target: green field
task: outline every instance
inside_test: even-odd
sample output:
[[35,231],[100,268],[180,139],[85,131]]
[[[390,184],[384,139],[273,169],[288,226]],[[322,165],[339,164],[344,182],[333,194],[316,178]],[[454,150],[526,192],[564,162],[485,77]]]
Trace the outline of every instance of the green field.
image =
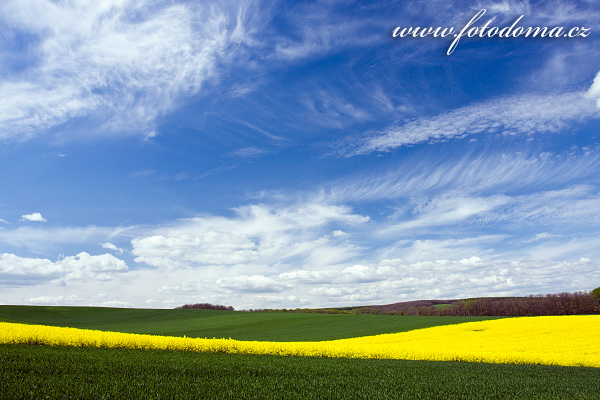
[[[517,399],[597,399],[600,392],[600,368],[581,368],[528,365],[509,365],[474,363],[385,360],[375,360],[237,355],[119,349],[52,347],[29,345],[0,345],[0,399],[77,398],[154,399],[245,399]],[[290,313],[256,313],[204,310],[154,310],[75,307],[48,307],[0,306],[0,321],[65,326],[126,332],[198,337],[227,337],[250,340],[321,340],[404,331],[438,325],[486,319],[482,318],[312,314]]]
[[0,347],[0,399],[59,399],[63,398],[94,399],[348,399],[597,399],[600,392],[600,369],[539,366],[385,360],[374,360],[234,355],[116,349],[70,348],[5,345]]
[[230,338],[243,340],[296,341],[309,341],[328,340],[397,332],[434,326],[489,319],[494,317],[436,317],[333,314],[270,312],[243,312],[208,310],[125,309],[119,308],[19,306],[0,306],[0,321],[72,327],[110,331],[176,336]]

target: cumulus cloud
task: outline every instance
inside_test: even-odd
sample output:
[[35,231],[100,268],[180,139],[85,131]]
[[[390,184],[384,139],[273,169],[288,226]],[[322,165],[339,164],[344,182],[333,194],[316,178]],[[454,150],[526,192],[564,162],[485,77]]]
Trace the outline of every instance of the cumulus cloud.
[[[396,302],[406,298],[415,299],[438,298],[462,298],[495,295],[501,296],[530,294],[551,292],[560,284],[564,291],[590,290],[589,279],[600,280],[600,272],[598,265],[585,258],[575,261],[524,260],[516,261],[496,260],[471,256],[460,259],[443,259],[428,261],[407,262],[401,259],[385,259],[369,265],[355,265],[340,271],[306,271],[300,270],[269,277],[254,276],[251,280],[268,282],[270,286],[294,281],[294,287],[290,293],[300,297],[309,296],[321,306],[346,305],[356,302],[379,303],[377,304]],[[565,270],[572,271],[571,280],[565,285],[563,275]]]
[[39,212],[35,212],[30,214],[22,215],[20,221],[24,221],[41,222],[47,222],[47,218],[46,220]]
[[182,267],[188,264],[194,265],[211,264],[245,264],[257,259],[256,244],[247,237],[227,232],[209,231],[193,235],[185,234],[175,237],[167,237],[158,235],[132,240],[133,254],[137,256],[135,262],[144,262],[150,265],[162,267]]
[[384,280],[397,273],[393,267],[385,266],[375,266],[353,265],[340,270],[297,270],[280,274],[278,280],[300,283],[334,283],[364,283]]
[[[225,55],[228,46],[244,39],[242,18],[230,20],[229,11],[214,5],[209,9],[189,3],[123,1],[81,2],[51,2],[36,0],[26,2],[16,0],[3,2],[0,11],[3,36],[13,39],[5,42],[5,46],[18,41],[24,41],[28,44],[20,48],[1,49],[27,61],[24,68],[7,71],[3,76],[8,78],[0,80],[0,92],[5,100],[0,108],[0,139],[24,140],[71,120],[87,117],[88,125],[105,132],[140,132],[148,136],[155,135],[154,121],[177,106],[182,97],[198,93],[204,82],[215,77],[217,58]],[[5,67],[12,63],[8,59]]]
[[426,142],[432,143],[453,139],[459,139],[478,134],[529,135],[536,133],[557,132],[573,123],[599,116],[597,109],[582,92],[571,92],[558,95],[524,95],[490,100],[484,103],[471,105],[444,113],[433,117],[421,117],[403,124],[393,126],[371,135],[357,144],[353,143],[340,151],[347,156],[389,151],[395,148]]
[[155,234],[149,236],[134,238],[131,242],[136,262],[142,262],[152,266],[167,268],[180,268],[207,265],[247,265],[252,264],[273,265],[292,261],[325,263],[342,261],[353,255],[352,246],[330,241],[325,235],[331,225],[356,225],[368,222],[368,217],[352,214],[350,207],[310,202],[293,207],[283,207],[279,208],[263,205],[246,206],[235,209],[237,215],[231,218],[208,216],[182,220],[172,226],[157,229]]
[[0,254],[0,286],[14,286],[38,284],[49,281],[59,280],[64,282],[82,280],[106,281],[114,278],[114,274],[127,272],[128,268],[125,262],[109,254],[93,256],[84,251],[74,256],[69,256],[53,262],[47,259],[21,257],[7,253]]

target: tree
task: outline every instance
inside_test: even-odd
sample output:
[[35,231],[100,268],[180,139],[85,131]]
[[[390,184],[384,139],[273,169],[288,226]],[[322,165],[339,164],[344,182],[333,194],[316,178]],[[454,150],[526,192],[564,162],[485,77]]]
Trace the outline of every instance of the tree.
[[600,302],[600,287],[596,288],[597,289],[592,290],[591,294],[590,294],[593,299],[599,302]]

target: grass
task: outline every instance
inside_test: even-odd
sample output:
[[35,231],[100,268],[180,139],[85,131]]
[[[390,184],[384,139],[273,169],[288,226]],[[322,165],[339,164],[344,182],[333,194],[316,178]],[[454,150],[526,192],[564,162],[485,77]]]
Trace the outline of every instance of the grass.
[[195,399],[200,398],[223,399],[439,399],[597,399],[600,392],[600,369],[540,366],[386,360],[373,360],[207,354],[166,351],[48,347],[20,345],[1,345],[0,350],[0,399],[114,398]]
[[241,312],[210,310],[125,309],[119,308],[21,306],[0,306],[0,321],[82,328],[108,331],[176,336],[230,338],[242,340],[291,341],[320,341],[405,331],[435,326],[490,319],[499,317],[434,317],[412,316],[383,316],[371,315],[264,312]]
[[[389,399],[597,399],[600,392],[600,368],[593,368],[422,361],[342,359],[216,354],[118,349],[51,347],[28,345],[0,345],[0,399],[120,398],[189,399],[205,398],[219,399]],[[433,326],[490,319],[486,317],[427,317],[282,313],[251,313],[205,310],[167,310],[70,307],[0,306],[0,321],[73,327],[125,332],[195,337],[229,337],[241,340],[276,340],[281,341],[326,340],[405,331]]]

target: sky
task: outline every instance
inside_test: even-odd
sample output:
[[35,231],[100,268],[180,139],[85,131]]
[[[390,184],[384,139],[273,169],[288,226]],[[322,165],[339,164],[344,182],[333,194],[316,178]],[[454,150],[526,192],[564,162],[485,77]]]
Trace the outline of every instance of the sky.
[[[0,304],[170,308],[192,303],[222,304],[240,309],[327,307],[394,303],[411,300],[523,295],[593,290],[600,283],[600,11],[594,1],[334,1],[250,1],[108,0],[88,1],[4,0],[0,10]],[[456,35],[398,35],[402,28],[452,28]],[[499,34],[509,27],[522,34],[527,27],[548,28],[546,37]]]

